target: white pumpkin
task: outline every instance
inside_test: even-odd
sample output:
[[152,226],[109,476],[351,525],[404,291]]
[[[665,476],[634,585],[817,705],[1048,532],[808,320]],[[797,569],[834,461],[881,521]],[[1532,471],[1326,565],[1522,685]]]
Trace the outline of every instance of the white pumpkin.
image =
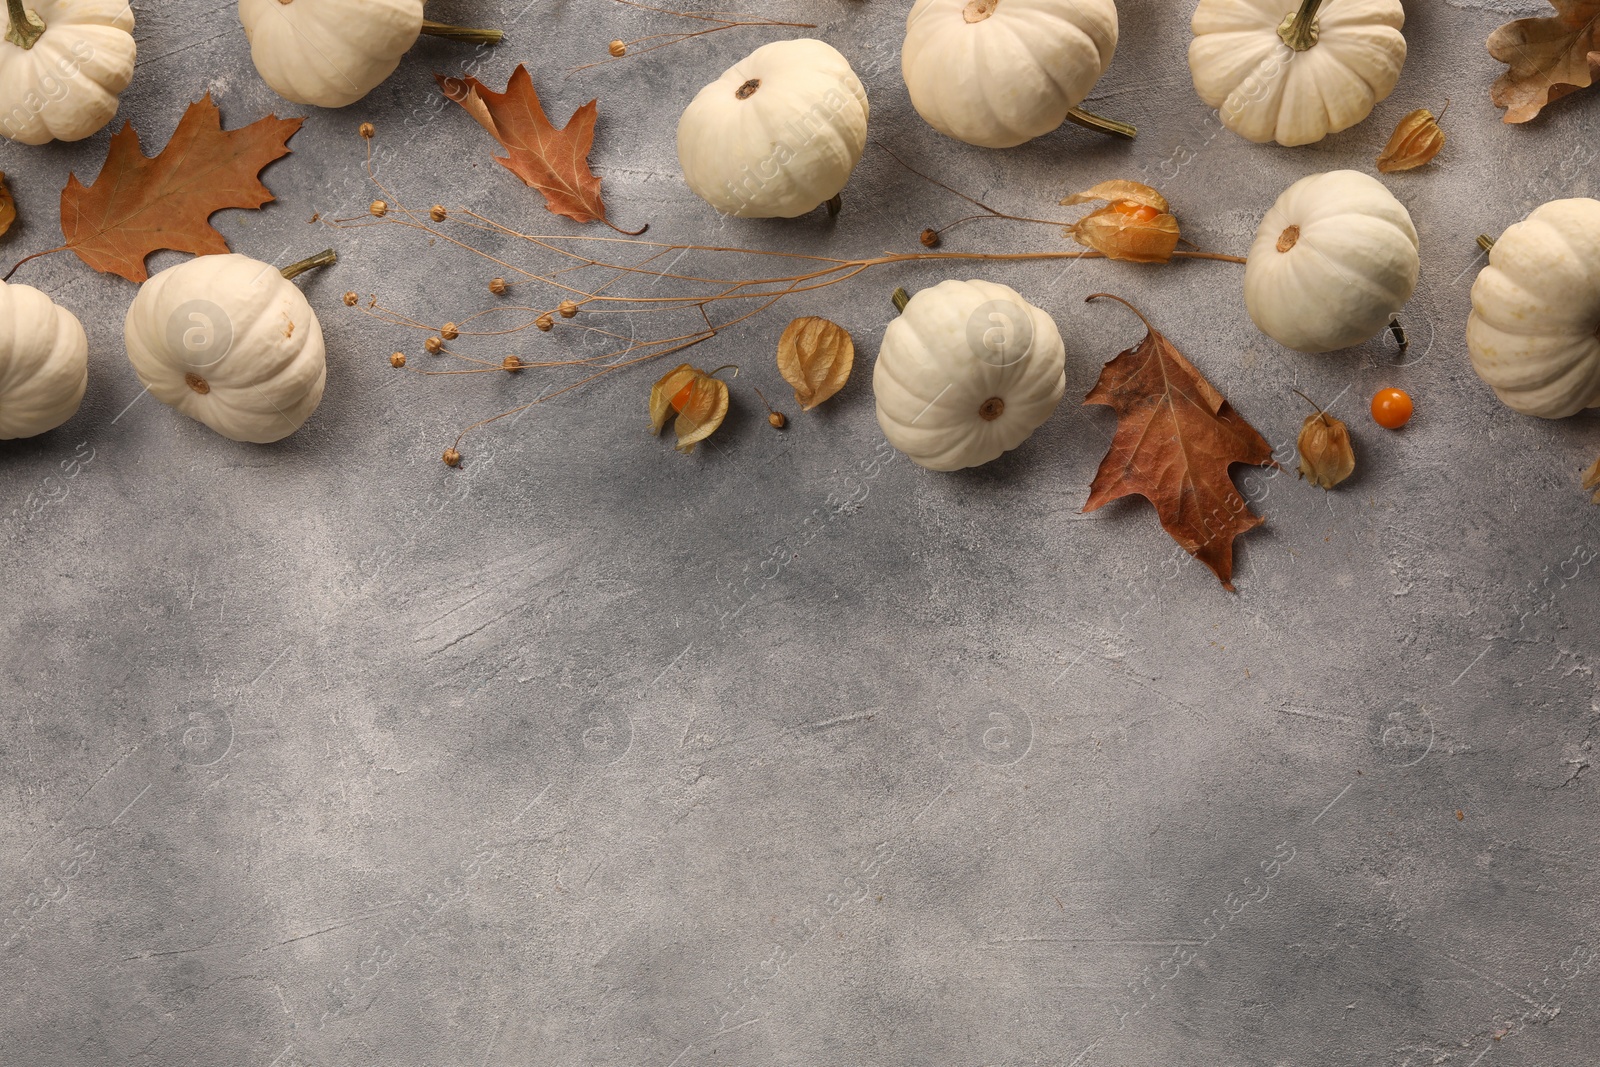
[[306,421],[322,399],[326,377],[325,347],[318,319],[302,293],[279,269],[240,254],[202,256],[160,272],[143,284],[127,315],[124,328],[128,355],[137,375],[155,398],[235,441],[270,443],[288,436]]
[[1217,109],[1225,127],[1258,144],[1274,140],[1287,147],[1309,144],[1360,123],[1395,88],[1408,50],[1401,30],[1406,19],[1400,0],[1257,0],[1201,0],[1193,15],[1189,62],[1195,88],[1206,104]]
[[444,26],[424,20],[424,0],[239,0],[239,17],[251,44],[252,60],[264,80],[280,96],[297,103],[330,108],[344,107],[361,99],[388,78],[423,33],[467,42],[496,43],[504,36],[500,32]]
[[[75,141],[87,138],[107,125],[118,109],[119,95],[129,85],[135,66],[134,16],[127,0],[7,0],[7,36],[0,44],[0,135],[27,144],[42,144],[52,140]],[[32,27],[19,33],[21,25]]]
[[1337,171],[1307,177],[1289,186],[1263,218],[1250,251],[1244,279],[1245,302],[1251,318],[1262,332],[1289,348],[1308,353],[1327,352],[1359,344],[1383,330],[1411,297],[1420,274],[1419,238],[1406,208],[1375,178],[1356,171]]
[[1492,248],[1489,263],[1480,273],[1471,291],[1472,308],[1467,327],[1467,345],[1474,369],[1506,404],[1519,413],[1549,418],[1567,417],[1585,408],[1600,407],[1600,200],[1577,198],[1549,202],[1535,209],[1525,220],[1509,228]]
[[0,284],[0,370],[0,440],[32,437],[55,428],[66,422],[77,411],[87,387],[87,338],[79,319],[32,286]]
[[798,217],[839,195],[865,149],[869,108],[865,91],[844,55],[820,40],[800,39],[770,43],[755,50],[698,93],[681,116],[677,132],[678,159],[690,190],[724,214],[755,218]]
[[931,126],[948,136],[975,145],[994,148],[1013,147],[1057,129],[1088,94],[1110,64],[1118,39],[1118,18],[1114,0],[918,0],[907,17],[907,30],[902,49],[902,73],[914,107]]
[[1054,319],[1007,286],[978,280],[947,280],[912,297],[899,317],[888,325],[874,369],[873,382],[878,422],[889,442],[923,468],[946,471],[981,465],[1020,445],[1053,414],[1065,389],[1065,349]]

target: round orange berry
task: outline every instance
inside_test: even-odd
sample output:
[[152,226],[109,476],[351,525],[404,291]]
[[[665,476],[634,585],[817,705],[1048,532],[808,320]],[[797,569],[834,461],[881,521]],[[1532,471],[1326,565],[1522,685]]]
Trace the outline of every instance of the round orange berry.
[[1398,430],[1408,423],[1414,413],[1414,405],[1411,397],[1402,390],[1390,387],[1379,390],[1374,396],[1371,402],[1371,411],[1373,419],[1382,427],[1392,430]]

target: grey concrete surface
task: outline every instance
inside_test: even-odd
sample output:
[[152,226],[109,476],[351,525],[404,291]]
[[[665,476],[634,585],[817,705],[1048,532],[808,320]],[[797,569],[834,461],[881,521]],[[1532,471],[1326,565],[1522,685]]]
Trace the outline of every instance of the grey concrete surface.
[[[1453,100],[1439,165],[1387,180],[1421,230],[1425,262],[1404,357],[1385,339],[1336,356],[1297,356],[1258,335],[1243,312],[1240,268],[1228,264],[903,266],[793,300],[693,351],[698,364],[741,363],[729,424],[689,459],[648,434],[644,400],[657,366],[617,375],[469,434],[460,471],[438,462],[459,429],[571,380],[557,372],[429,378],[389,368],[395,348],[425,366],[420,334],[342,306],[351,289],[434,325],[488,308],[492,264],[403,228],[333,229],[307,219],[357,215],[373,197],[355,124],[376,122],[379,176],[404,203],[466,205],[533,233],[575,233],[492,161],[485,135],[436,95],[429,72],[470,66],[495,87],[525,60],[558,119],[597,95],[603,112],[594,158],[616,220],[657,237],[849,256],[915,247],[916,232],[968,211],[870,146],[836,223],[719,220],[678,179],[672,130],[692,92],[750,49],[794,31],[736,29],[568,77],[610,41],[683,28],[679,20],[602,2],[460,0],[429,15],[511,30],[491,53],[426,41],[367,102],[315,113],[267,178],[277,203],[217,217],[235,250],[280,263],[334,245],[340,265],[303,281],[329,339],[328,397],[302,432],[272,448],[233,444],[141,395],[120,343],[132,286],[57,255],[18,273],[81,315],[92,339],[90,395],[71,423],[34,441],[0,443],[0,916],[0,1063],[22,1067],[110,1065],[1060,1065],[1064,1067],[1587,1067],[1600,1047],[1600,933],[1595,752],[1599,515],[1577,484],[1600,445],[1593,414],[1553,423],[1514,416],[1471,374],[1462,340],[1480,232],[1496,233],[1548,198],[1595,194],[1600,92],[1572,97],[1526,128],[1504,127],[1486,92],[1499,70],[1482,45],[1499,20],[1540,3],[1408,2],[1411,55],[1398,91],[1363,126],[1301,151],[1251,145],[1218,128],[1192,90],[1184,60],[1190,4],[1123,0],[1123,42],[1091,105],[1144,131],[1132,146],[1071,129],[1009,152],[944,141],[912,112],[897,70],[904,1],[814,0],[759,12],[817,23],[867,83],[874,136],[919,167],[1011,213],[1052,215],[1060,197],[1106,178],[1143,176],[1164,189],[1197,246],[1239,254],[1277,192],[1305,173],[1370,163],[1402,113]],[[1353,426],[1361,468],[1337,493],[1237,469],[1268,522],[1239,541],[1237,595],[1178,553],[1142,500],[1079,514],[1114,420],[1076,402],[1140,328],[1124,309],[1082,298],[1104,288],[1135,300],[1287,458],[1310,393]],[[887,450],[873,416],[869,370],[897,283],[916,289],[951,275],[1004,280],[1054,314],[1068,343],[1068,400],[1026,446],[979,471],[935,476]],[[122,110],[154,148],[208,88],[234,127],[286,106],[257,79],[230,0],[135,0],[141,63]],[[788,398],[769,356],[783,322],[825,313],[855,333],[859,369],[840,397],[774,433],[750,387]],[[97,171],[110,131],[81,144],[0,148],[25,218],[0,259],[52,246],[65,178]],[[950,249],[1061,249],[1055,230],[988,221],[954,231]],[[470,355],[596,353],[583,333],[526,334],[457,346]],[[1417,419],[1397,435],[1370,423],[1365,399],[1390,383],[1417,397]],[[508,242],[503,253],[537,269],[550,261]]]

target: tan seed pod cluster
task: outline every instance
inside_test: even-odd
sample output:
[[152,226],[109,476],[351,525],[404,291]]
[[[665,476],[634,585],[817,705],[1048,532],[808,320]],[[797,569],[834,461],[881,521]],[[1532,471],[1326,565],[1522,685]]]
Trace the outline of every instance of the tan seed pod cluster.
[[389,362],[393,368],[403,368],[406,364],[406,356],[400,352],[396,352],[391,355]]
[[523,369],[523,362],[515,355],[507,355],[502,362],[502,369],[510,373],[516,373]]
[[372,139],[375,135],[375,126],[369,122],[364,122],[360,124],[358,132],[363,139]]
[[448,322],[443,325],[440,335],[443,339],[447,341],[456,339],[461,335],[457,324]]
[[359,297],[357,293],[353,291],[348,291],[343,296],[343,302],[346,306],[351,307],[356,306],[359,301]]
[[434,336],[427,339],[424,344],[425,349],[431,354],[437,355],[443,351],[444,344],[441,338]]
[[627,54],[627,47],[626,43],[620,40],[613,40],[609,45],[609,51],[610,55],[617,58],[621,58]]
[[553,317],[548,313],[542,313],[535,321],[535,325],[540,331],[549,332],[553,327]]
[[565,300],[559,305],[558,310],[561,316],[565,318],[572,318],[578,313],[578,306],[573,300]]
[[385,216],[389,209],[387,203],[382,200],[375,200],[369,206],[369,213],[374,217],[380,218]]
[[509,286],[504,278],[498,277],[491,280],[488,285],[489,291],[495,295],[503,295],[508,292]]
[[455,447],[449,447],[443,454],[442,458],[444,463],[448,466],[454,468],[460,465],[462,458],[461,454]]
[[447,210],[441,205],[436,204],[431,207],[429,214],[431,220],[435,222],[441,222],[446,220],[448,216]]

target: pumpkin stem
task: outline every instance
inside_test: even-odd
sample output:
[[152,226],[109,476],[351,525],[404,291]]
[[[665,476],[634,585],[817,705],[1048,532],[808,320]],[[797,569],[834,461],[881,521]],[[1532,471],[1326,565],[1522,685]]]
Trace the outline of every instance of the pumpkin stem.
[[9,42],[25,50],[30,50],[44,33],[47,27],[36,11],[24,9],[23,0],[7,0],[9,24],[5,39]]
[[1306,52],[1318,43],[1320,31],[1316,19],[1316,13],[1324,0],[1302,0],[1299,10],[1286,18],[1279,28],[1278,34],[1288,47],[1297,52]]
[[840,212],[842,208],[842,195],[836,194],[825,203],[829,218],[836,217]]
[[891,295],[892,301],[898,312],[903,313],[911,298],[907,291],[901,287],[897,287]]
[[1132,125],[1116,120],[1108,119],[1079,108],[1075,108],[1068,112],[1067,119],[1075,124],[1104,133],[1132,140],[1137,136],[1137,129]]
[[335,264],[337,260],[336,251],[329,249],[314,256],[291,265],[282,269],[281,274],[287,280],[291,280],[310,270]]
[[1409,347],[1409,340],[1403,325],[1397,315],[1392,317],[1391,322],[1388,327],[1397,344],[1402,355],[1406,353]]
[[1492,250],[1496,243],[1495,239],[1487,235],[1479,235],[1476,240],[1478,245],[1483,251],[1488,252]]
[[461,42],[483,44],[498,44],[502,42],[505,35],[503,31],[495,29],[481,29],[453,26],[429,20],[423,20],[421,34]]

